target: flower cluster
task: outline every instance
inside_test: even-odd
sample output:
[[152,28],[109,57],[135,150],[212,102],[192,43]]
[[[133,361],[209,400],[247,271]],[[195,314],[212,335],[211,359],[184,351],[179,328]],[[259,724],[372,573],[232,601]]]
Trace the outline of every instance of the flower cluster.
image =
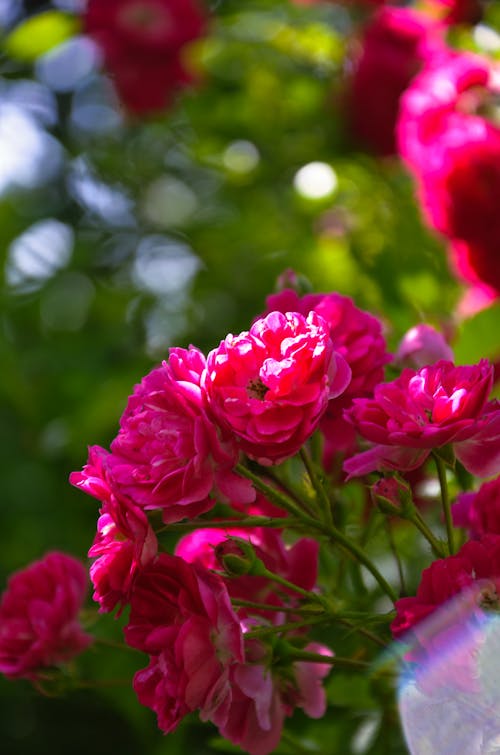
[[[314,719],[324,715],[327,705],[325,678],[332,665],[369,671],[374,647],[413,636],[413,646],[404,659],[419,664],[451,647],[451,639],[465,627],[474,640],[485,616],[499,607],[500,561],[499,476],[470,491],[471,479],[500,474],[500,403],[490,399],[494,370],[486,358],[474,365],[454,365],[452,349],[438,330],[422,322],[403,336],[393,359],[388,351],[380,320],[337,292],[301,295],[293,287],[298,278],[287,270],[281,291],[268,297],[264,311],[243,334],[229,335],[206,356],[196,347],[170,349],[169,358],[142,379],[129,398],[110,449],[91,446],[83,471],[71,473],[72,484],[100,502],[96,536],[89,550],[91,579],[100,614],[124,615],[124,642],[148,657],[147,665],[136,672],[132,683],[139,701],[155,713],[160,730],[169,734],[192,712],[214,725],[223,737],[253,755],[269,755],[279,744],[286,719],[299,709]],[[87,584],[82,566],[63,554],[52,554],[12,578],[0,606],[0,670],[9,676],[40,680],[47,669],[69,660],[91,642],[77,620]],[[348,523],[353,505],[352,489],[367,490],[363,518],[374,501],[372,515],[387,517],[387,527],[415,528],[437,558],[424,569],[415,595],[408,594],[401,571],[401,593],[370,556],[371,543],[351,535]],[[437,467],[446,540],[433,532],[443,524],[431,505],[420,513],[419,484],[433,477],[428,460],[432,456]],[[340,624],[373,647],[356,646],[351,657],[343,657],[329,647],[327,629]],[[353,597],[345,555],[372,573],[376,587]],[[444,463],[456,472],[457,503],[451,506]],[[460,662],[467,671],[456,683],[474,679],[474,658],[467,655]],[[462,607],[441,618],[442,607],[458,595]],[[458,550],[455,524],[471,536]],[[395,610],[379,615],[380,598],[391,601]],[[384,382],[387,364],[400,375]],[[328,570],[320,570],[321,557],[327,558]]]

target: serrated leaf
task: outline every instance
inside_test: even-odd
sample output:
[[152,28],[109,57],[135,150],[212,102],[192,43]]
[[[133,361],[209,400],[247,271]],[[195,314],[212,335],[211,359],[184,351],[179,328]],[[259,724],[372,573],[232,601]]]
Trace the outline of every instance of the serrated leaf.
[[42,55],[76,34],[79,28],[79,22],[77,18],[68,14],[57,11],[48,11],[29,18],[19,25],[8,35],[4,43],[4,49],[9,56],[25,62],[32,62]]

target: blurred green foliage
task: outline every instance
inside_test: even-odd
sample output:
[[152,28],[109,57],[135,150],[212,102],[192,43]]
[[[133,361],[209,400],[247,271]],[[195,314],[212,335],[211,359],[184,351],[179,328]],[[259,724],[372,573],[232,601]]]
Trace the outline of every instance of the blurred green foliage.
[[[52,10],[30,18],[6,34],[0,59],[0,145],[4,167],[13,159],[11,171],[0,169],[0,248],[2,252],[0,414],[2,477],[0,548],[0,585],[11,572],[53,548],[65,550],[83,559],[94,536],[97,507],[67,484],[68,472],[83,466],[87,444],[107,445],[116,433],[118,420],[132,386],[175,345],[195,344],[209,351],[228,333],[247,329],[283,270],[292,268],[308,277],[316,291],[337,290],[383,318],[392,347],[409,326],[423,319],[456,331],[453,313],[461,292],[448,267],[443,243],[423,226],[410,178],[396,159],[379,161],[359,151],[349,138],[343,117],[347,40],[356,20],[340,5],[296,6],[283,0],[218,2],[210,37],[194,51],[203,80],[200,88],[183,96],[171,112],[143,122],[129,121],[110,105],[109,90],[95,72],[53,91],[38,57],[74,32],[65,15]],[[80,692],[58,701],[36,697],[29,685],[0,680],[0,725],[5,755],[53,753],[79,752],[137,754],[211,753],[213,732],[191,721],[166,741],[156,729],[152,714],[138,706],[132,689]],[[357,699],[360,711],[372,708],[370,689],[333,674],[328,690],[335,712],[318,724],[325,755],[342,752],[362,721],[341,715],[342,708]],[[457,349],[460,362],[498,356],[498,306],[458,327]],[[316,199],[301,195],[293,185],[298,169],[317,160],[331,167],[337,184],[327,196]],[[141,667],[142,659],[110,652],[104,668],[101,655],[87,659],[89,676],[125,678]],[[31,174],[21,159],[39,137],[47,150]],[[119,640],[121,623],[107,620],[97,623],[97,632]],[[401,744],[386,741],[371,752],[400,752]],[[296,727],[306,740],[311,723],[301,717]],[[29,123],[16,133],[15,107]],[[279,752],[301,752],[285,741]],[[36,91],[18,88],[36,82]]]

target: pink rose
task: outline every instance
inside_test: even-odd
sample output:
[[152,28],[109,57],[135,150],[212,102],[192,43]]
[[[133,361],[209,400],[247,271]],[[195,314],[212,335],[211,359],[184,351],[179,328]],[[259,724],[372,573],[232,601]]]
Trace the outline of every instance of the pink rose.
[[[308,716],[321,719],[326,710],[326,695],[321,682],[331,669],[331,664],[325,663],[295,662],[285,669],[265,665],[265,648],[257,640],[247,640],[244,645],[248,663],[235,665],[231,672],[233,695],[226,722],[218,727],[223,737],[240,746],[251,755],[268,755],[275,750],[280,740],[285,717],[291,715],[296,707],[301,707]],[[333,655],[330,649],[312,642],[304,649],[329,657]]]
[[83,18],[84,32],[93,38],[102,51],[106,67],[112,76],[119,95],[130,112],[141,114],[161,110],[169,104],[175,91],[190,82],[191,77],[186,68],[182,55],[183,50],[188,43],[202,36],[206,30],[206,16],[200,4],[193,0],[95,0],[89,0]]
[[138,570],[142,568],[153,559],[157,552],[157,540],[145,513],[128,499],[116,497],[112,491],[106,464],[111,454],[97,446],[89,448],[89,459],[82,472],[75,472],[70,475],[70,482],[102,502],[97,528],[97,533],[88,555],[97,558],[90,568],[90,575],[94,588],[93,599],[100,603],[100,611],[105,612],[111,611],[118,604],[124,605],[128,602],[133,583]]
[[145,510],[161,509],[164,523],[195,517],[209,510],[215,504],[210,495],[215,488],[226,499],[247,503],[254,499],[255,493],[248,482],[231,471],[237,460],[237,451],[232,439],[223,435],[208,413],[201,377],[205,367],[205,356],[197,349],[192,347],[188,350],[176,348],[170,350],[169,361],[154,369],[135,388],[120,422],[120,432],[111,445],[111,452],[106,463],[113,490],[118,495],[129,498]]
[[362,41],[362,51],[354,66],[348,101],[348,117],[350,132],[358,142],[379,155],[390,155],[396,152],[395,130],[400,98],[419,69],[443,46],[442,35],[432,21],[412,9],[384,7],[379,10],[365,29]]
[[178,557],[161,554],[137,577],[131,597],[131,609],[129,622],[124,631],[128,644],[150,655],[150,665],[134,677],[134,688],[141,703],[153,709],[157,715],[159,727],[166,733],[173,730],[187,713],[199,710],[202,720],[225,721],[232,698],[230,670],[234,664],[243,662],[243,643],[239,622],[231,607],[226,588],[218,576],[199,566],[188,564]]
[[487,476],[500,466],[500,411],[496,404],[487,402],[493,379],[493,369],[487,360],[482,360],[476,365],[455,367],[452,362],[440,361],[416,371],[405,369],[397,379],[390,383],[383,383],[376,387],[373,398],[354,400],[353,406],[346,414],[362,436],[376,445],[370,449],[347,460],[343,468],[352,476],[365,474],[376,469],[410,470],[420,466],[433,449],[453,442],[455,454],[468,470],[480,476]]
[[443,48],[441,55],[432,59],[427,67],[414,78],[402,97],[397,127],[398,145],[399,152],[406,162],[418,172],[435,171],[436,161],[442,159],[435,149],[442,136],[455,143],[460,143],[460,132],[464,127],[464,118],[480,129],[483,119],[476,113],[488,99],[488,95],[498,89],[497,75],[490,60],[468,52],[457,53],[450,48]]
[[469,492],[459,495],[456,502],[452,508],[453,519],[455,526],[460,526],[469,530],[470,537],[478,537],[487,534],[500,535],[500,476],[490,481],[483,483],[476,492]]
[[498,293],[500,289],[500,276],[497,258],[500,235],[495,198],[500,188],[500,129],[483,115],[493,105],[500,90],[500,75],[498,67],[488,60],[472,53],[447,53],[414,80],[402,100],[398,132],[400,152],[416,174],[421,202],[429,223],[448,239],[453,263],[460,275],[475,286],[482,285]]
[[400,365],[416,369],[432,364],[440,360],[444,360],[453,361],[454,357],[453,352],[442,334],[429,325],[423,323],[413,327],[406,333],[401,341],[395,354],[395,361]]
[[330,400],[344,392],[350,380],[350,369],[341,355],[334,350],[325,321],[313,311],[306,318],[298,313],[272,312],[254,323],[249,331],[236,336],[230,335],[208,355],[204,384],[212,411],[221,425],[234,433],[242,450],[249,456],[266,465],[278,463],[294,455],[317,428]]
[[405,597],[396,602],[396,617],[391,625],[393,636],[398,638],[414,627],[452,597],[463,591],[471,598],[468,602],[470,612],[493,607],[498,604],[500,585],[500,535],[487,535],[476,541],[468,541],[456,555],[434,561],[422,574],[422,578],[415,597]]
[[70,556],[60,552],[53,552],[10,576],[0,602],[0,672],[11,678],[24,678],[36,680],[44,669],[67,662],[87,648],[92,641],[91,637],[83,632],[78,616],[84,602],[87,590],[87,574],[82,564]]
[[313,310],[326,321],[335,348],[345,359],[352,372],[351,382],[337,399],[330,401],[320,424],[320,428],[325,438],[324,465],[329,469],[336,452],[352,452],[355,446],[355,434],[352,426],[343,417],[343,411],[350,406],[354,397],[369,396],[373,389],[384,378],[384,365],[391,361],[391,356],[388,352],[380,321],[373,315],[356,307],[352,299],[335,292],[327,294],[307,294],[301,297],[292,289],[286,288],[277,294],[269,296],[266,301],[267,310],[290,311],[299,312],[305,316]]

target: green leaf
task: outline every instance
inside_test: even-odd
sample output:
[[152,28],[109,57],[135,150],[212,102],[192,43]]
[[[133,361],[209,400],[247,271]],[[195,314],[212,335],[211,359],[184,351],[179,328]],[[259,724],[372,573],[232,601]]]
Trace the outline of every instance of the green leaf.
[[8,35],[4,43],[5,50],[8,55],[24,62],[31,62],[76,34],[79,28],[79,22],[77,18],[68,14],[57,11],[48,11],[29,18],[19,25]]
[[500,354],[500,344],[499,340],[500,324],[500,305],[494,304],[463,323],[454,347],[456,364],[472,364],[485,357],[495,360]]

